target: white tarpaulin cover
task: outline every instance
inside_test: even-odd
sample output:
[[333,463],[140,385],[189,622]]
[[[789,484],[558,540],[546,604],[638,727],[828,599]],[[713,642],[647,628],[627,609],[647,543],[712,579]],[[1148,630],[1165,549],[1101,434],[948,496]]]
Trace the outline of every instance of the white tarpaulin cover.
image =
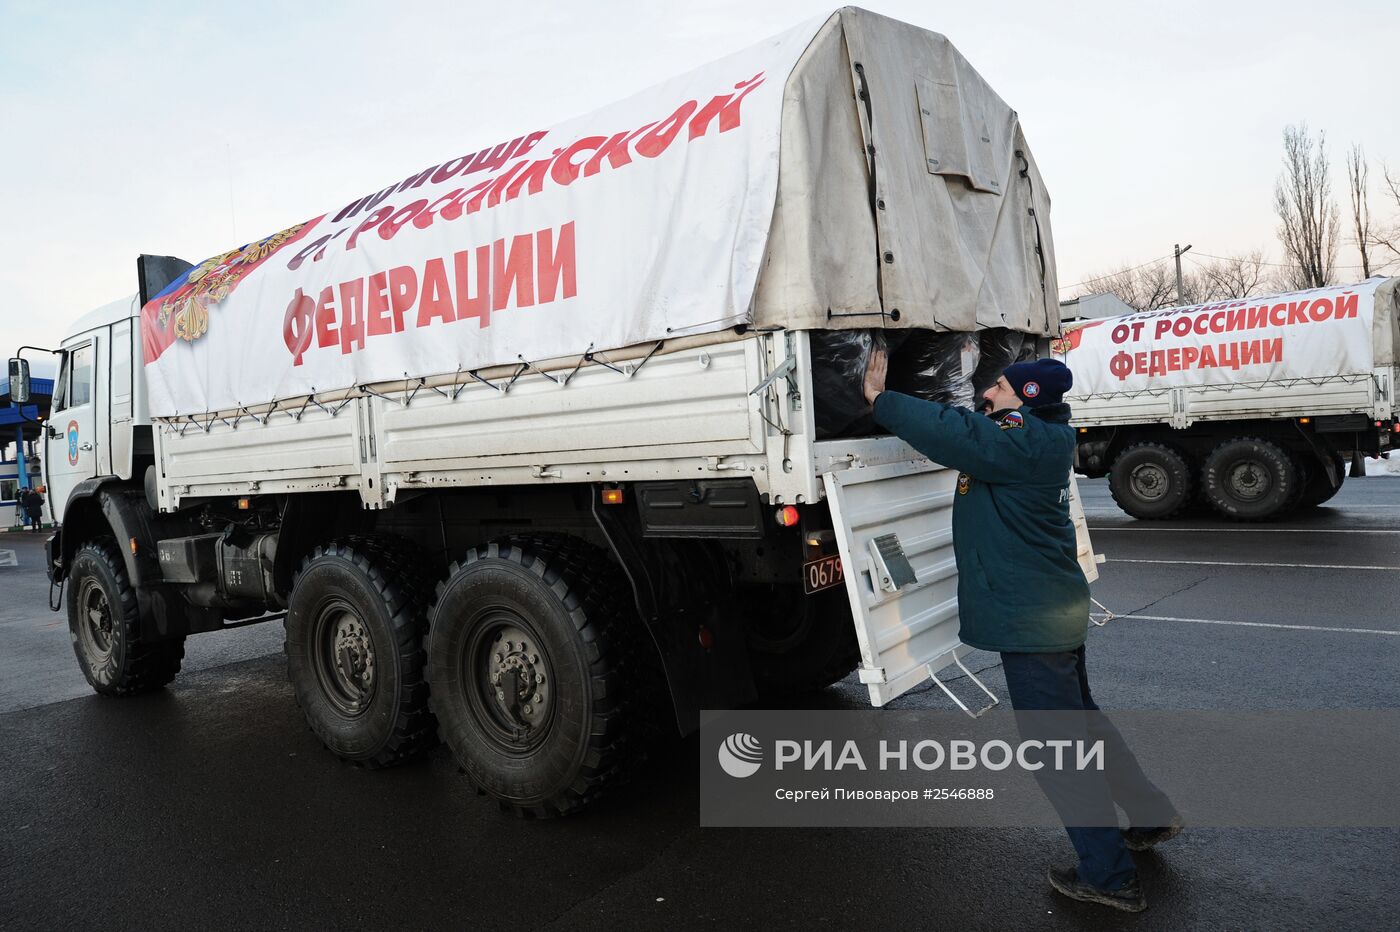
[[1324,379],[1339,376],[1370,375],[1374,367],[1394,364],[1396,280],[1376,277],[1356,284],[1161,310],[1090,321],[1070,330],[1052,346],[1074,372],[1073,398],[1110,395],[1180,386],[1203,386],[1253,382]]
[[456,373],[724,330],[740,323],[797,328],[924,327],[949,331],[1004,327],[1045,335],[1059,332],[1047,196],[1012,112],[941,35],[848,7],[582,118],[516,137],[423,169],[278,234],[204,261],[146,304],[140,321],[151,414],[161,417],[223,411],[398,379]]

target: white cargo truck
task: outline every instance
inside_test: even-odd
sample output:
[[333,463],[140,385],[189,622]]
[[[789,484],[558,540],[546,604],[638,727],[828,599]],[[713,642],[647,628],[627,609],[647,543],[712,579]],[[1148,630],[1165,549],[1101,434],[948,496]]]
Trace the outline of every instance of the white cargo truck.
[[1090,477],[1108,476],[1113,499],[1129,514],[1141,519],[1168,519],[1203,501],[1231,520],[1264,520],[1325,502],[1341,488],[1350,462],[1353,475],[1364,475],[1364,457],[1387,456],[1398,432],[1395,403],[1400,321],[1397,311],[1399,279],[1375,277],[1356,284],[1126,315],[1072,326],[1054,346],[1074,372],[1073,421],[1078,430],[1077,470]]
[[[140,294],[84,316],[63,341],[43,476],[60,531],[50,542],[50,569],[83,671],[97,691],[118,696],[165,685],[179,670],[186,635],[285,616],[288,675],[313,730],[335,754],[371,765],[394,764],[444,739],[478,788],[524,813],[549,816],[582,807],[645,751],[648,728],[671,715],[688,732],[704,707],[733,707],[762,694],[822,687],[856,670],[878,706],[961,660],[950,524],[955,476],[869,425],[859,386],[871,341],[918,343],[922,359],[953,359],[906,374],[961,399],[1059,332],[1047,196],[1016,116],[942,36],[849,7],[596,113],[431,166],[290,229],[195,265],[150,255],[138,260]],[[12,385],[24,394],[27,361],[14,358]]]

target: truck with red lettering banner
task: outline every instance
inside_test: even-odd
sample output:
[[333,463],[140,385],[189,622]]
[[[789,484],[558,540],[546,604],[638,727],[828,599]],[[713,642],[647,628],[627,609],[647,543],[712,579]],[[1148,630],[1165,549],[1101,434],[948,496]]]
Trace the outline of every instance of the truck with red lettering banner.
[[1400,432],[1395,405],[1400,319],[1397,308],[1400,280],[1375,277],[1355,284],[1139,313],[1088,322],[1070,329],[1054,346],[1075,374],[1070,400],[1079,437],[1077,470],[1090,477],[1108,476],[1113,499],[1132,517],[1151,520],[1176,517],[1200,502],[1233,520],[1260,521],[1324,503],[1340,490],[1350,464],[1352,475],[1364,475],[1364,457],[1387,457]]
[[[876,706],[962,662],[950,520],[957,476],[874,427],[860,386],[873,346],[892,346],[891,386],[966,404],[1013,360],[1043,351],[1060,331],[1048,197],[1016,116],[943,36],[849,7],[591,114],[425,167],[325,213],[196,264],[148,254],[138,260],[139,293],[79,319],[65,339],[43,460],[49,505],[62,528],[49,542],[49,574],[84,674],[98,693],[123,696],[166,685],[178,672],[187,635],[283,618],[289,680],[313,731],[334,754],[372,767],[398,763],[445,741],[477,788],[519,812],[547,817],[581,808],[631,767],[668,717],[684,732],[696,728],[700,711],[828,685],[856,670]],[[10,359],[12,395],[28,395],[27,359]],[[1094,559],[1084,536],[1080,556],[1091,577]]]

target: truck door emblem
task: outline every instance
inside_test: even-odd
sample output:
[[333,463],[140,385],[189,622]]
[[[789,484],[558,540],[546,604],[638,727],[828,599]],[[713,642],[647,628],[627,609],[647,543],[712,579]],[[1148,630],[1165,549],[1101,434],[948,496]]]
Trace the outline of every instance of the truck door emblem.
[[76,421],[70,421],[67,427],[68,457],[69,464],[76,466],[79,461],[79,429]]

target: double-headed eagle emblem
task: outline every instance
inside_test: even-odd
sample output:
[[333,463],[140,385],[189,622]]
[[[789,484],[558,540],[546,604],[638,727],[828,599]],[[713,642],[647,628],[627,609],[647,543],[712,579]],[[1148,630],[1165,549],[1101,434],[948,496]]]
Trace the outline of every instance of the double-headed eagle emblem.
[[209,326],[209,309],[229,296],[243,277],[259,263],[297,235],[306,225],[301,223],[264,239],[206,260],[190,271],[184,286],[166,298],[161,305],[158,320],[164,327],[174,318],[174,337],[191,343],[207,333]]

